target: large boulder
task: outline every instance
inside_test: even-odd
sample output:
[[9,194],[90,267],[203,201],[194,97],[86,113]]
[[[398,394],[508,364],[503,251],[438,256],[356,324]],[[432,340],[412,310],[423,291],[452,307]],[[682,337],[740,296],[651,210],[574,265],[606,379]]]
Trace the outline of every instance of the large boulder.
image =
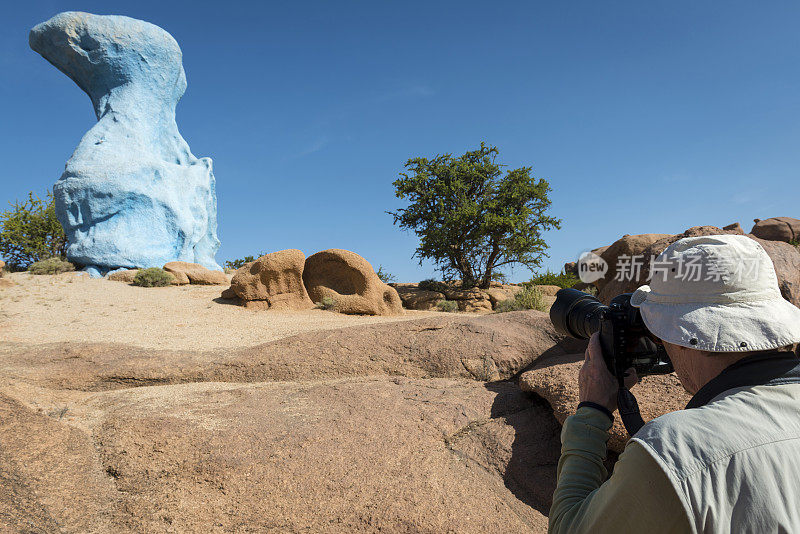
[[402,314],[402,302],[396,290],[381,281],[370,264],[364,258],[353,252],[340,249],[331,249],[319,252],[307,258],[302,275],[305,286],[312,301],[319,302],[326,298],[334,299],[336,312],[349,314],[382,315]]
[[418,284],[408,283],[391,283],[390,286],[395,288],[405,308],[413,310],[436,310],[438,302],[445,300],[445,296],[442,292],[419,289]]
[[[662,237],[654,241],[639,253],[642,259],[641,269],[637,271],[627,271],[632,276],[624,276],[619,280],[606,281],[597,297],[606,304],[616,295],[633,291],[640,286],[648,283],[651,263],[653,259],[671,244],[682,238],[710,235],[729,234],[742,235],[739,229],[725,230],[712,226],[698,226],[689,229],[681,234]],[[787,300],[795,305],[800,307],[800,251],[792,245],[778,241],[768,241],[749,235],[747,236],[760,243],[773,261],[782,295]],[[615,271],[610,263],[610,271]]]
[[[556,419],[562,424],[568,416],[574,414],[579,402],[578,375],[585,356],[581,353],[570,355],[556,355],[539,358],[528,370],[521,374],[519,381],[521,389],[544,398],[552,406]],[[643,418],[647,421],[670,412],[683,409],[691,397],[682,387],[675,374],[644,377],[640,383],[632,388],[632,393],[636,396]],[[621,453],[629,438],[618,414],[615,419],[608,445],[611,450]]]
[[167,262],[163,267],[164,270],[172,274],[181,284],[186,283],[202,285],[223,285],[228,283],[228,279],[225,273],[220,270],[210,270],[199,264],[179,261]]
[[303,282],[303,272],[306,259],[301,250],[289,249],[264,255],[253,262],[249,262],[237,270],[232,278],[230,288],[223,293],[223,298],[239,298],[249,307],[290,310],[309,309],[315,307],[309,297]]
[[[622,258],[642,255],[653,243],[670,236],[670,234],[640,234],[636,235],[626,235],[607,247],[602,247],[592,252],[601,257],[608,265],[608,270],[605,276],[595,282],[600,299],[605,301],[620,293],[621,282],[617,279],[617,268]],[[611,296],[606,298],[606,294]]]
[[750,233],[754,236],[765,240],[789,242],[796,242],[800,241],[800,219],[788,217],[775,217],[762,220],[756,219],[753,227]]
[[213,257],[218,249],[215,181],[210,158],[196,158],[179,132],[175,120],[175,106],[187,87],[180,47],[168,32],[150,23],[122,16],[101,16],[78,12],[64,12],[32,28],[29,38],[30,47],[72,79],[91,99],[98,121],[82,138],[54,187],[55,211],[67,237],[67,259],[85,266],[95,276],[118,268],[159,267],[172,260],[194,262],[212,270],[221,269]]
[[456,301],[459,311],[466,312],[491,312],[493,308],[490,296],[487,292],[477,288],[463,289],[457,287],[448,287],[443,290],[444,294],[447,300]]

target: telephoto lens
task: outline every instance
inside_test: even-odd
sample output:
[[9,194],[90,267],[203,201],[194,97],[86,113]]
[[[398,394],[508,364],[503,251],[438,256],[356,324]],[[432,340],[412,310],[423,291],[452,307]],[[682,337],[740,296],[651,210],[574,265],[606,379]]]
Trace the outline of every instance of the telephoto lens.
[[604,315],[609,308],[591,295],[575,289],[568,288],[559,290],[556,294],[556,299],[550,310],[551,321],[558,332],[579,339],[588,339],[591,335],[599,330]]

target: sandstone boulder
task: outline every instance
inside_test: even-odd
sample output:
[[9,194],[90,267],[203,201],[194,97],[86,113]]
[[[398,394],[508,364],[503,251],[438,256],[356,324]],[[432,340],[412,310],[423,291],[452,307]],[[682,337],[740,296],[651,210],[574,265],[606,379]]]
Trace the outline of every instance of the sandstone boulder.
[[402,302],[404,308],[415,310],[435,310],[438,302],[445,300],[445,294],[435,291],[419,289],[418,284],[406,283],[391,283],[390,286],[395,288]]
[[305,259],[303,252],[294,248],[263,255],[255,261],[247,263],[237,270],[231,281],[231,287],[223,293],[223,298],[231,298],[235,296],[241,299],[246,307],[259,309],[297,310],[310,309],[315,306],[309,297],[303,282],[303,274]]
[[608,270],[605,276],[594,283],[602,301],[606,294],[611,295],[608,299],[622,292],[619,288],[621,283],[616,279],[621,257],[626,256],[630,257],[642,255],[653,243],[671,236],[667,234],[639,234],[637,235],[626,235],[607,247],[602,247],[593,252],[602,258],[608,265]]
[[736,222],[723,227],[723,230],[730,231],[734,232],[738,234],[744,234],[744,232],[741,226],[738,222]]
[[223,271],[213,270],[207,268],[199,264],[180,261],[173,261],[165,264],[164,269],[175,277],[179,284],[220,285],[228,284],[228,279]]
[[[741,235],[740,230],[725,230],[712,226],[699,226],[690,228],[682,234],[665,236],[654,241],[640,252],[643,260],[642,265],[637,277],[607,281],[597,296],[601,302],[607,303],[615,296],[621,293],[631,292],[642,285],[648,283],[651,260],[659,254],[671,244],[682,238],[708,235],[727,234]],[[792,245],[778,241],[769,241],[747,235],[761,244],[773,261],[782,295],[787,300],[795,305],[800,307],[800,251]],[[623,237],[620,241],[627,239]]]
[[493,308],[495,308],[498,303],[508,300],[513,300],[517,293],[518,293],[524,289],[522,285],[503,284],[496,287],[491,287],[483,292],[489,297]]
[[762,220],[756,220],[751,232],[752,235],[759,238],[772,241],[795,242],[800,241],[800,219],[788,217],[775,217]]
[[[545,399],[552,407],[556,418],[562,425],[566,418],[574,413],[579,402],[578,375],[585,356],[581,353],[570,355],[557,355],[538,359],[530,369],[521,374],[519,381],[521,390],[536,394]],[[682,388],[676,374],[643,377],[640,383],[632,388],[632,393],[636,396],[642,416],[647,421],[664,414],[684,408],[692,396]],[[616,415],[609,442],[609,448],[616,452],[622,452],[629,438],[619,416]]]
[[553,285],[536,285],[535,287],[540,291],[543,296],[554,297],[559,290],[563,289],[559,286]]
[[4,261],[0,260],[0,277],[2,277],[4,273],[4,269],[6,264]]
[[402,302],[396,290],[381,281],[370,264],[364,258],[353,252],[340,249],[330,249],[314,254],[306,259],[302,277],[309,296],[313,302],[321,302],[325,297],[333,299],[336,311],[348,314],[383,315],[402,314]]
[[457,286],[445,288],[443,292],[447,300],[451,300],[457,303],[459,311],[466,312],[491,312],[493,308],[489,294],[485,291],[477,288],[465,289],[464,290]]
[[[108,275],[108,279],[112,281],[116,281],[128,283],[132,283],[134,281],[136,274],[140,271],[137,269],[129,269],[127,270],[119,270],[112,272]],[[175,274],[172,275],[175,277]]]

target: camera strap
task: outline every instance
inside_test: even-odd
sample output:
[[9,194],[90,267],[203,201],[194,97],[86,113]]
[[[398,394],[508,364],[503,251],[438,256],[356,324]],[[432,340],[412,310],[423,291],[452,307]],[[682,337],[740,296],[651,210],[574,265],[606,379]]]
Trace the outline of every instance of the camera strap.
[[638,432],[643,427],[645,423],[640,413],[638,403],[634,395],[626,387],[620,387],[617,398],[618,409],[624,426],[629,435],[632,436]]

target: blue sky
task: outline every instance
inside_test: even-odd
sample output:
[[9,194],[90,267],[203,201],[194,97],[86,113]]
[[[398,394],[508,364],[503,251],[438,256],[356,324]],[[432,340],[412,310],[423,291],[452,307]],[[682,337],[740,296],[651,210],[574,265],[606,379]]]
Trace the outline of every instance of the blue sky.
[[[177,124],[195,155],[213,158],[217,181],[220,247],[219,261],[264,251],[298,248],[309,254],[328,248],[349,248],[408,282],[432,276],[434,267],[411,260],[417,238],[396,228],[385,211],[400,208],[391,184],[409,157],[450,152],[459,154],[485,141],[500,148],[500,160],[513,168],[530,165],[552,184],[552,214],[563,219],[562,229],[546,234],[552,249],[544,266],[556,270],[584,250],[610,243],[625,233],[677,233],[693,225],[739,222],[749,231],[754,217],[797,216],[800,179],[800,3],[728,1],[532,2],[301,1],[287,2],[33,1],[6,7],[0,42],[0,204],[51,188],[82,135],[96,122],[89,99],[75,84],[27,47],[27,33],[33,25],[65,10],[127,15],[154,23],[170,32],[182,47],[189,88],[177,108]],[[511,277],[523,281],[531,273],[516,267]]]

